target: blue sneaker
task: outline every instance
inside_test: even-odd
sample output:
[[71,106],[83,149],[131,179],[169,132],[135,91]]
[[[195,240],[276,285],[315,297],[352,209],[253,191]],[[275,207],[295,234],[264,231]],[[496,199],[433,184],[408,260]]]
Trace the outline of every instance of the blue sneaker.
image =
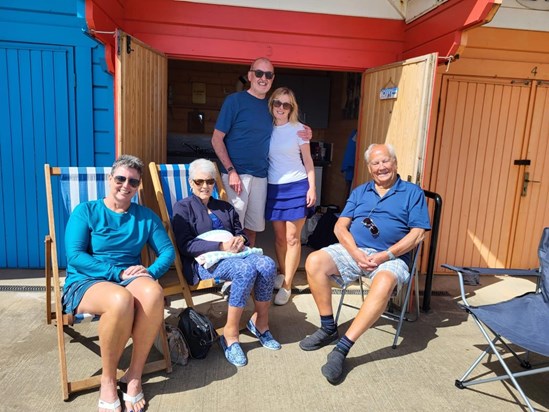
[[245,366],[247,363],[247,358],[240,345],[239,342],[235,342],[228,347],[225,339],[223,335],[222,335],[219,340],[222,349],[228,362],[238,367]]
[[269,330],[266,331],[262,334],[258,331],[251,319],[247,323],[247,328],[254,336],[258,338],[263,347],[272,350],[281,350],[281,344],[277,341],[273,337]]

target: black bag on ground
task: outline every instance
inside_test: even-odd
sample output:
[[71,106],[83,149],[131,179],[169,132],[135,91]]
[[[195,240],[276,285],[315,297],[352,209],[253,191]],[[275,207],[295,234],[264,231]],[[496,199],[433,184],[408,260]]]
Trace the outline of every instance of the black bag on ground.
[[192,308],[188,307],[179,316],[178,326],[181,331],[189,349],[191,357],[195,359],[202,359],[206,357],[213,343],[217,338],[217,333],[208,317],[198,312]]
[[332,206],[327,208],[327,210],[319,220],[312,234],[309,236],[307,245],[317,250],[338,242],[338,240],[334,233],[334,228],[338,218],[336,214],[339,209],[337,206]]

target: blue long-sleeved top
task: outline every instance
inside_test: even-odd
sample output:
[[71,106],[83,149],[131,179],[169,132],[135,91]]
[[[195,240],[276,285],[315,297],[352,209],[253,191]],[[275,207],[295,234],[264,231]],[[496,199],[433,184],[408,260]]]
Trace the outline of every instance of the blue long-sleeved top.
[[123,213],[117,213],[109,209],[104,203],[103,199],[94,201],[86,202],[77,206],[71,214],[66,228],[65,241],[67,260],[67,275],[64,287],[67,291],[71,284],[77,281],[91,278],[102,279],[119,283],[121,272],[130,266],[141,264],[141,252],[146,243],[152,248],[158,258],[146,269],[156,279],[160,278],[169,268],[175,258],[174,248],[158,216],[151,210],[143,206],[132,203],[127,212]]
[[230,203],[220,200],[211,197],[206,208],[200,198],[193,194],[177,202],[173,208],[173,216],[172,223],[178,249],[181,256],[184,269],[184,274],[189,284],[194,284],[197,264],[194,258],[204,253],[214,251],[220,250],[220,242],[197,239],[197,236],[213,229],[213,224],[211,219],[208,214],[208,208],[219,218],[223,225],[224,229],[230,232],[235,236],[244,236],[247,244],[247,239],[244,233],[236,211]]

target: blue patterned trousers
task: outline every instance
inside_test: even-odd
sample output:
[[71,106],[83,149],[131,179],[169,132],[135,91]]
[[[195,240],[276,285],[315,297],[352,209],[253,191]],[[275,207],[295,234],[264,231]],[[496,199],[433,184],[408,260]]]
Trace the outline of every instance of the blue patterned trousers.
[[254,253],[244,258],[230,258],[221,260],[220,262],[208,269],[198,266],[198,275],[202,279],[218,278],[232,282],[229,300],[229,305],[235,307],[244,307],[253,287],[255,300],[261,302],[270,301],[272,297],[276,272],[276,264],[270,257],[263,255]]

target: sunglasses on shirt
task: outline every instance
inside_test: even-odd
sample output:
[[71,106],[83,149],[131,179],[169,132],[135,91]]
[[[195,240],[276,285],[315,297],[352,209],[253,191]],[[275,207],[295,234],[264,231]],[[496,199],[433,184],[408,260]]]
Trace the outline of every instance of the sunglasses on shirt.
[[204,182],[205,183],[209,186],[214,185],[215,183],[215,179],[193,179],[194,184],[198,186],[203,186]]
[[118,176],[113,176],[113,178],[117,184],[122,184],[128,180],[131,187],[135,188],[139,187],[140,183],[140,179],[130,178],[128,178],[124,176],[116,175]]
[[261,78],[265,75],[266,79],[270,80],[274,77],[274,73],[270,71],[264,71],[257,69],[255,70],[249,70],[249,71],[254,73],[256,77],[257,78]]
[[292,104],[285,102],[284,103],[278,100],[273,100],[272,105],[273,103],[273,107],[278,108],[282,106],[284,110],[289,110],[293,108]]
[[362,222],[365,227],[368,228],[371,233],[371,234],[375,236],[379,234],[379,230],[378,228],[370,217],[366,217]]

